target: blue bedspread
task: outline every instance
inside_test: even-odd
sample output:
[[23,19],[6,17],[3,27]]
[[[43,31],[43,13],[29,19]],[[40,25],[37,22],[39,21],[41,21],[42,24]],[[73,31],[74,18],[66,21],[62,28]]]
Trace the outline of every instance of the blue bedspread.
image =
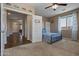
[[43,39],[48,42],[51,41],[49,42],[54,42],[62,39],[62,35],[58,33],[43,33]]

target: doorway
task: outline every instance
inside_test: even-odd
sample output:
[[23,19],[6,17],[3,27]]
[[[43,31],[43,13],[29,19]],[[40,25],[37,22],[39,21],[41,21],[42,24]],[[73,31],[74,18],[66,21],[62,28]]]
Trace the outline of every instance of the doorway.
[[26,39],[28,38],[24,35],[27,34],[25,32],[26,28],[24,28],[28,25],[25,25],[25,21],[27,20],[27,15],[23,14],[13,11],[8,10],[6,11],[7,13],[7,43],[5,44],[5,48],[9,48],[13,47],[24,44],[31,43],[31,41]]

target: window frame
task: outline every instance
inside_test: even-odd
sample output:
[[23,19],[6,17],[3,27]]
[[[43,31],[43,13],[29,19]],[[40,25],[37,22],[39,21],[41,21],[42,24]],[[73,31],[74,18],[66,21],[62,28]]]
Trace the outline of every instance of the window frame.
[[67,18],[66,19],[66,26],[64,27],[65,29],[60,28],[62,29],[60,30],[68,30],[69,29],[68,22],[68,17],[73,17],[73,15],[71,14],[68,15],[59,17],[59,19]]

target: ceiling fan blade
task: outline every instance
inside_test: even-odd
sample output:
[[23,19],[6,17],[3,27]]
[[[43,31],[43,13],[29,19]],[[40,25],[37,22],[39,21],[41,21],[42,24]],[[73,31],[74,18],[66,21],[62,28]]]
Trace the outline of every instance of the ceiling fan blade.
[[68,5],[63,3],[61,4],[57,4],[62,6],[66,6]]
[[46,9],[52,7],[54,5],[50,5],[50,6],[44,8]]

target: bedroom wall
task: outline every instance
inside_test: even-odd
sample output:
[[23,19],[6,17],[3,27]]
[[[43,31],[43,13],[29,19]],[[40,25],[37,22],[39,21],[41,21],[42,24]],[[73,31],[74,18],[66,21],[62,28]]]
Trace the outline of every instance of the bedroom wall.
[[58,32],[58,23],[57,16],[53,16],[55,17],[52,17],[50,23],[51,21],[50,27],[50,31],[53,32]]
[[[77,9],[63,13],[55,16],[51,17],[51,27],[50,25],[51,32],[58,32],[58,19],[57,21],[58,16],[64,16],[72,13],[73,12],[77,12],[78,20],[77,18],[78,24],[78,33],[77,33],[79,36],[79,8]],[[68,38],[71,38],[71,36],[69,32],[71,31],[69,30],[65,31],[64,31],[63,35]],[[79,39],[79,37],[77,35],[78,39]]]
[[49,33],[50,31],[50,22],[46,22],[46,28],[48,31]]
[[50,33],[50,19],[46,17],[43,17],[42,22],[42,26],[43,28],[47,28]]
[[42,17],[42,27],[44,28],[47,20],[49,19],[45,17]]

